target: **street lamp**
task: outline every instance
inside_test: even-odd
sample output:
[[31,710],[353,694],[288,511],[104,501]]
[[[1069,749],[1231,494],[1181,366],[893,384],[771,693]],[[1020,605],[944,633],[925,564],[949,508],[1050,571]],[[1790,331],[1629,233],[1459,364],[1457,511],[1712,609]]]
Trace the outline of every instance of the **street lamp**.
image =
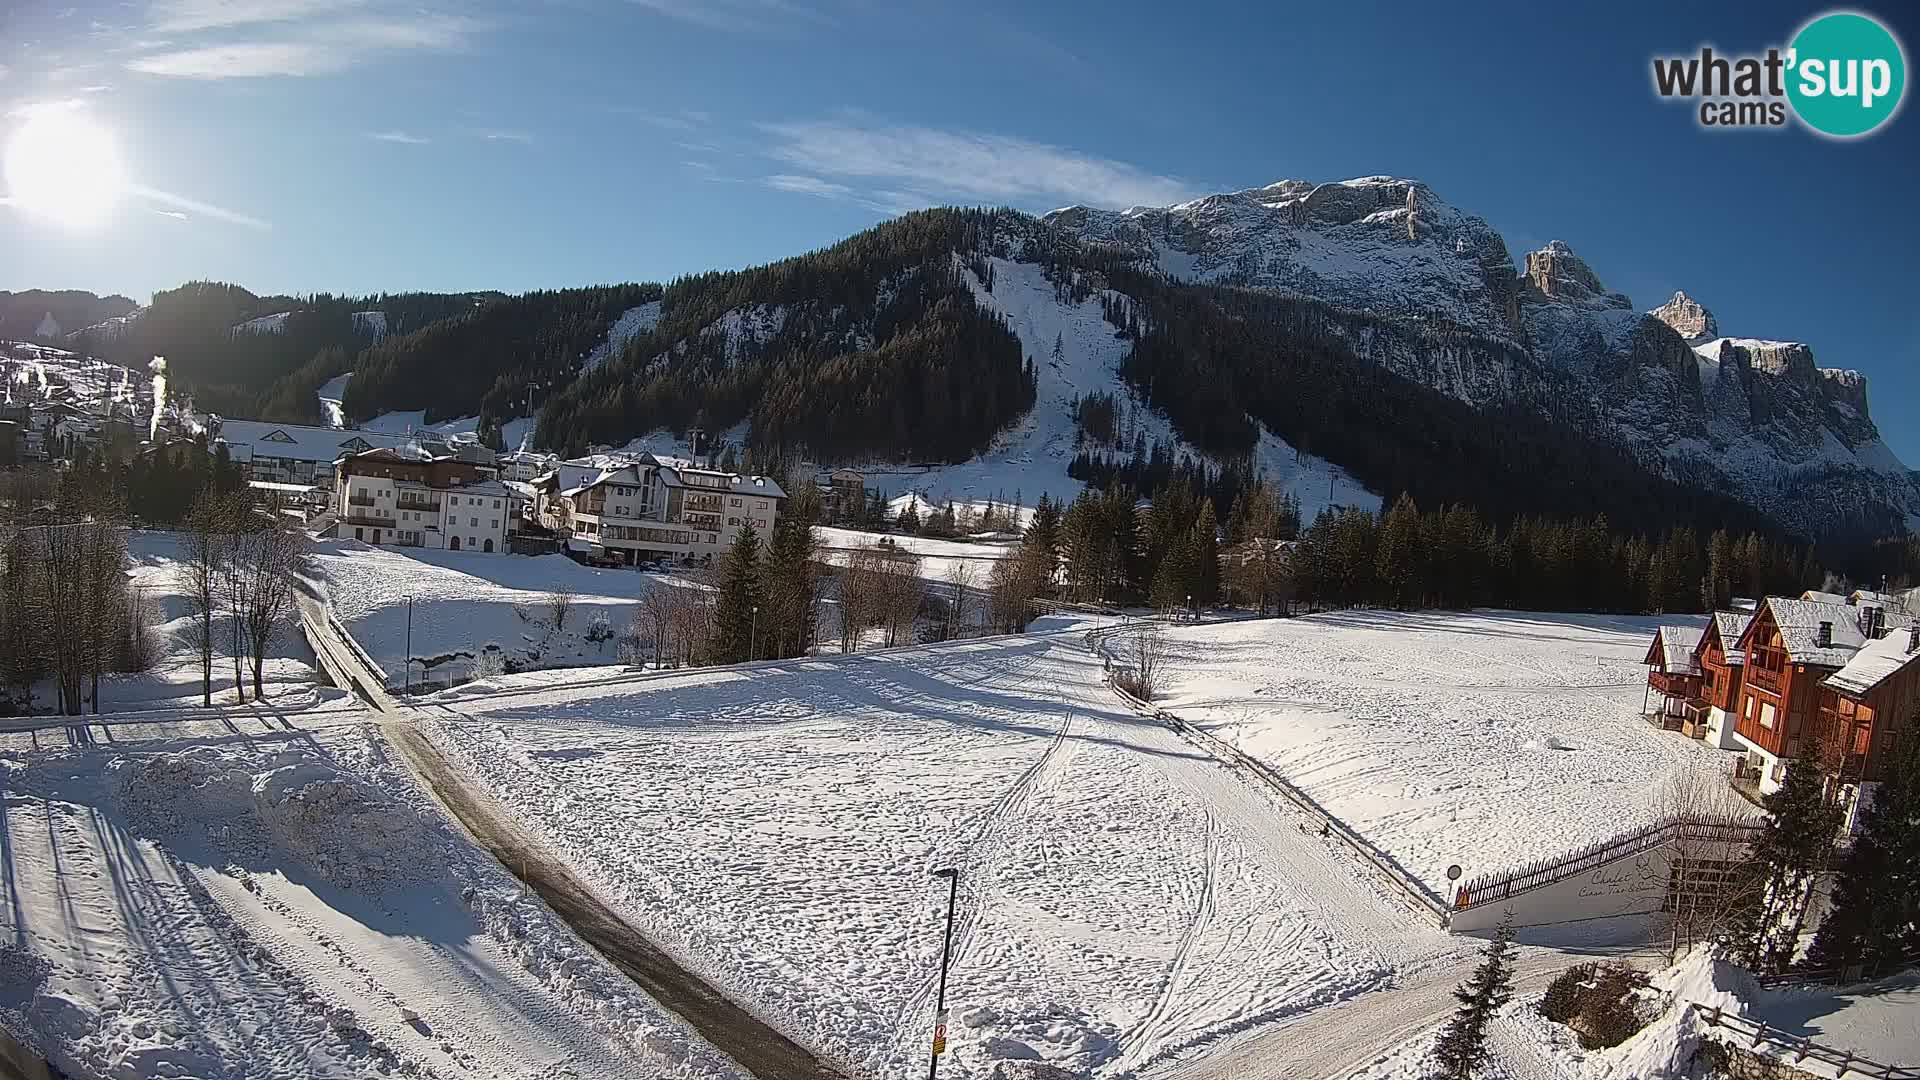
[[407,604],[405,673],[403,677],[403,693],[410,692],[410,685],[411,665],[413,661],[411,646],[411,625],[414,599],[410,594],[405,597]]
[[949,867],[933,871],[933,876],[937,878],[945,877],[949,882],[949,900],[946,928],[936,1000],[935,1025],[931,1051],[928,1080],[936,1080],[939,1059],[945,1048],[947,1015],[944,1002],[951,951],[957,891],[958,869]]
[[754,604],[751,608],[749,654],[747,660],[752,661],[757,655],[757,621],[758,605]]

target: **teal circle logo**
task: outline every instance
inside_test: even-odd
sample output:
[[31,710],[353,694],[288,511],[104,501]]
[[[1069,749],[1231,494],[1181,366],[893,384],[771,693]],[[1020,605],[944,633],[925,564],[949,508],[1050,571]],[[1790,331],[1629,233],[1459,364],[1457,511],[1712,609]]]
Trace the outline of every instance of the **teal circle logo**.
[[1887,28],[1871,17],[1851,12],[1836,12],[1818,17],[1801,29],[1790,44],[1787,95],[1795,112],[1811,129],[1830,136],[1845,138],[1864,135],[1883,125],[1898,110],[1905,88],[1905,56],[1899,42]]

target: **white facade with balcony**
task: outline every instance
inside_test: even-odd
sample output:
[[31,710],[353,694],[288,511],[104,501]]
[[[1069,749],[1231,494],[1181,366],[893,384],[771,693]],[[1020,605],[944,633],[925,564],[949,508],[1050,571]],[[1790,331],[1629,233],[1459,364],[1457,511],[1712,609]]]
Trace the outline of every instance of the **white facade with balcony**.
[[[765,539],[777,521],[787,495],[774,480],[699,467],[689,462],[647,455],[626,464],[610,464],[587,477],[588,466],[568,462],[542,480],[539,518],[564,531],[593,554],[631,565],[653,561],[710,562],[731,547],[745,528],[751,527]],[[576,484],[561,488],[570,468]]]
[[511,494],[501,482],[490,480],[456,487],[438,488],[419,481],[359,475],[348,477],[335,493],[335,535],[372,544],[505,554],[512,515]]

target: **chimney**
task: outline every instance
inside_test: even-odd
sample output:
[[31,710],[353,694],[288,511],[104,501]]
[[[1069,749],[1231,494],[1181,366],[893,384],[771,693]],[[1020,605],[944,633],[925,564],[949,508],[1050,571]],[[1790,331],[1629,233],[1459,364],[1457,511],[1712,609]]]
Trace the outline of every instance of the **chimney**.
[[1832,647],[1832,638],[1833,624],[1829,621],[1821,621],[1818,625],[1815,646],[1823,649]]

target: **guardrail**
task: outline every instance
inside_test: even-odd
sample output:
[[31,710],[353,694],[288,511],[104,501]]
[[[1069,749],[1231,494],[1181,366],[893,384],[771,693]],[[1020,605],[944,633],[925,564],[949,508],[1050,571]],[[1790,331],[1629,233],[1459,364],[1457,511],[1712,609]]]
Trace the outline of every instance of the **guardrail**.
[[1145,620],[1137,620],[1129,625],[1120,625],[1087,632],[1088,647],[1106,662],[1105,680],[1110,689],[1133,709],[1150,716],[1188,738],[1230,767],[1244,770],[1321,824],[1321,836],[1338,841],[1381,877],[1382,884],[1445,927],[1450,910],[1442,899],[1434,895],[1396,863],[1318,805],[1312,798],[1286,780],[1272,767],[1164,709],[1160,709],[1120,688],[1114,681],[1114,656],[1105,648],[1107,641]]
[[1724,1027],[1757,1043],[1776,1046],[1794,1053],[1793,1062],[1818,1061],[1837,1070],[1835,1076],[1843,1078],[1850,1074],[1881,1080],[1920,1080],[1920,1070],[1884,1064],[1851,1052],[1840,1050],[1815,1043],[1809,1037],[1793,1035],[1762,1022],[1724,1013],[1717,1007],[1710,1010],[1700,1010],[1700,1015],[1711,1026]]
[[1455,894],[1453,911],[1503,901],[1517,894],[1572,877],[1609,862],[1656,848],[1677,839],[1734,843],[1749,842],[1764,828],[1762,824],[1739,818],[1667,820],[1566,854],[1532,862],[1512,870],[1478,877],[1460,886]]
[[1756,982],[1764,988],[1801,985],[1838,985],[1858,983],[1887,977],[1912,968],[1920,967],[1920,948],[1905,954],[1901,959],[1888,969],[1869,972],[1861,964],[1844,967],[1796,968],[1777,973],[1759,974],[1755,976]]

